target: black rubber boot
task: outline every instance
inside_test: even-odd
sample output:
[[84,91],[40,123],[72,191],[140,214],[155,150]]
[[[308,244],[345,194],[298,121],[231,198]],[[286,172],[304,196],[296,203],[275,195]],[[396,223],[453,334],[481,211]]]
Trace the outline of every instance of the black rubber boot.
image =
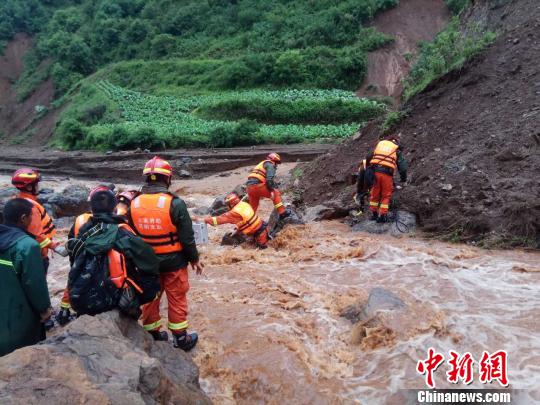
[[173,344],[175,348],[179,348],[187,352],[194,348],[198,341],[198,337],[197,333],[192,333],[188,334],[184,331],[183,333],[177,334],[173,334]]
[[161,331],[157,330],[155,331],[151,331],[149,332],[152,336],[155,341],[168,341],[168,333],[165,331]]
[[56,315],[55,317],[56,321],[59,325],[63,326],[67,324],[72,320],[72,316],[70,312],[69,308],[62,308]]
[[388,219],[387,214],[382,214],[384,215],[380,215],[377,220],[377,223],[384,223],[388,222]]
[[370,220],[374,221],[378,221],[379,216],[378,213],[374,212],[371,212],[371,215]]

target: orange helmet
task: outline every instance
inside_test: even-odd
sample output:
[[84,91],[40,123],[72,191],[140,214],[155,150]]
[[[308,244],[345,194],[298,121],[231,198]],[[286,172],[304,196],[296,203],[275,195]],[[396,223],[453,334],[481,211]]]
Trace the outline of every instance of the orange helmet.
[[229,193],[225,198],[225,203],[229,206],[227,207],[232,208],[237,205],[240,201],[240,200],[239,196],[235,193]]
[[156,174],[162,175],[168,178],[172,177],[173,170],[171,165],[165,160],[157,156],[156,156],[150,160],[146,163],[142,174],[146,176]]
[[275,163],[275,164],[279,164],[281,163],[281,159],[279,154],[275,153],[271,153],[267,156],[267,160],[269,160]]
[[23,189],[30,185],[34,185],[41,180],[41,176],[38,170],[29,168],[21,168],[14,173],[12,177],[12,183],[15,187],[19,189]]
[[125,203],[123,204],[130,205],[131,201],[138,195],[137,191],[132,190],[130,191],[125,191],[117,195],[118,202]]

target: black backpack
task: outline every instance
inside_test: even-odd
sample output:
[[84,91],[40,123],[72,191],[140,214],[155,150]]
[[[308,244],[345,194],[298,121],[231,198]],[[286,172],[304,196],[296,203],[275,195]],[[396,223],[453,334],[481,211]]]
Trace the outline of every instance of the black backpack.
[[153,300],[160,291],[159,277],[139,272],[136,266],[129,262],[122,253],[111,248],[102,254],[97,255],[87,252],[84,248],[86,240],[104,231],[108,225],[100,223],[90,229],[73,243],[75,247],[73,251],[74,261],[69,274],[68,283],[68,289],[71,306],[79,315],[84,314],[94,315],[117,308],[126,314],[136,319],[140,316],[140,306]]

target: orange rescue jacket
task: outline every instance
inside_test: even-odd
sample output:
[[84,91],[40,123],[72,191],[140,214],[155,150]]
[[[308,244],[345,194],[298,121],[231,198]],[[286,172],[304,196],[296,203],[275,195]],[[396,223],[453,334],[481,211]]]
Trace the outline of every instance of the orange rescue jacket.
[[42,249],[42,256],[46,257],[48,252],[48,248],[51,248],[53,244],[52,239],[56,233],[55,225],[43,206],[38,202],[36,197],[29,193],[21,192],[17,197],[25,199],[33,204],[33,213],[31,223],[27,231],[34,236]]
[[373,156],[369,164],[378,165],[388,167],[394,170],[397,168],[397,155],[398,145],[392,142],[387,140],[383,140],[378,143],[373,153]]
[[168,254],[182,251],[183,248],[179,240],[178,231],[177,227],[172,222],[170,212],[173,196],[166,193],[158,193],[156,194],[142,194],[134,199],[130,207],[132,221],[138,235],[147,243],[152,246],[156,254]]
[[247,235],[251,235],[255,233],[260,228],[263,223],[261,219],[253,210],[250,204],[242,201],[233,207],[231,211],[241,216],[243,220],[236,224],[237,230]]
[[74,228],[73,233],[75,237],[77,237],[81,228],[92,218],[92,214],[88,213],[83,213],[76,218],[74,224]]
[[[127,288],[129,284],[134,287],[141,294],[143,291],[132,279],[128,277],[127,272],[127,268],[125,256],[121,253],[113,249],[112,249],[107,253],[109,274],[111,280],[117,288]],[[120,229],[124,229],[134,234],[133,230],[126,224],[120,224],[119,227]]]
[[248,179],[250,178],[254,178],[258,180],[265,185],[266,181],[266,170],[264,166],[265,163],[269,162],[273,164],[272,161],[268,160],[263,160],[265,161],[260,162],[251,172],[248,177]]

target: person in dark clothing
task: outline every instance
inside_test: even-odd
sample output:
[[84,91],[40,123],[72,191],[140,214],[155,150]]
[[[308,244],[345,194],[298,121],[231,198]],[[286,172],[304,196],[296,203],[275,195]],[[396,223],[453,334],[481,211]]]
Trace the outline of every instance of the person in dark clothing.
[[[197,343],[199,336],[195,333],[187,333],[188,323],[187,317],[188,313],[187,294],[189,290],[188,264],[200,275],[203,271],[203,266],[200,262],[192,225],[192,221],[184,201],[169,191],[172,177],[172,167],[168,162],[156,156],[146,163],[143,173],[147,183],[142,187],[141,194],[131,202],[129,213],[130,223],[142,239],[152,246],[159,259],[160,265],[161,290],[167,295],[168,305],[168,328],[172,332],[174,346],[185,351],[191,350]],[[161,318],[159,309],[160,298],[143,307],[142,319],[144,328],[151,333],[155,340],[168,340],[168,335],[165,331],[161,331]]]
[[370,210],[372,214],[372,219],[378,222],[383,223],[388,221],[387,213],[388,213],[394,186],[393,178],[396,168],[400,174],[401,182],[407,182],[407,163],[403,155],[403,149],[397,136],[391,136],[384,140],[378,142],[373,152],[368,155],[366,159],[368,163],[375,173],[375,181],[371,190],[370,201]]
[[[113,190],[105,186],[99,186],[90,192],[90,202],[92,214],[68,243],[68,249],[72,263],[68,283],[68,288],[70,301],[77,313],[96,314],[117,307],[123,312],[136,318],[140,315],[139,306],[155,299],[159,291],[159,262],[151,247],[135,234],[123,216],[115,215],[114,211],[117,203]],[[106,275],[111,281],[104,284],[97,278],[96,285],[90,285],[86,276],[89,268],[97,276],[99,260],[95,264],[91,261],[97,257],[107,257]],[[93,288],[95,294],[87,293]],[[108,287],[109,291],[103,291]]]
[[43,323],[51,317],[51,306],[45,272],[39,243],[26,231],[32,220],[33,204],[24,199],[17,198],[8,201],[4,208],[4,224],[0,226],[0,357],[19,348],[37,343],[45,338],[45,329]]

